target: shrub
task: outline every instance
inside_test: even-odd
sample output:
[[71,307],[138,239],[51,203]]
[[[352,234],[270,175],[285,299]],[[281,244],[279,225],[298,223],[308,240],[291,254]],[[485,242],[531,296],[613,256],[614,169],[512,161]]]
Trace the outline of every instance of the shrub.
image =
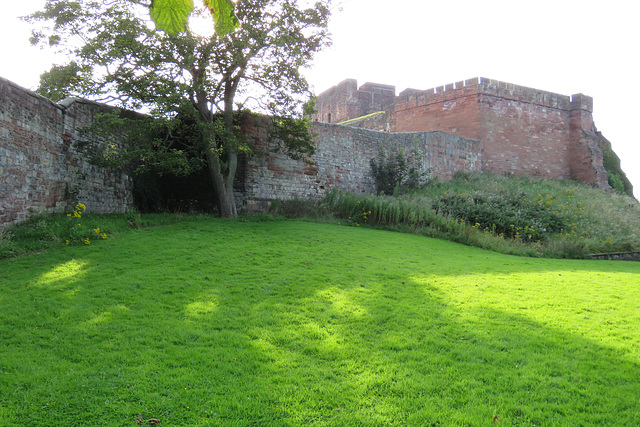
[[388,149],[381,147],[377,159],[371,159],[370,163],[372,174],[376,184],[376,190],[377,194],[395,195],[408,190],[418,188],[425,184],[431,169],[423,170],[419,160],[420,154],[416,149],[406,155],[402,148],[394,148],[390,146]]
[[623,194],[626,194],[625,187],[624,183],[621,177],[617,173],[613,172],[609,172],[608,175],[608,182],[611,187],[616,191]]
[[540,194],[538,200],[530,201],[523,197],[515,197],[505,194],[495,197],[476,193],[470,194],[442,195],[431,204],[436,214],[447,215],[466,222],[479,229],[510,238],[515,238],[527,241],[540,241],[545,239],[548,234],[555,232],[560,232],[567,227],[566,221],[552,209],[546,206],[549,199],[545,200]]

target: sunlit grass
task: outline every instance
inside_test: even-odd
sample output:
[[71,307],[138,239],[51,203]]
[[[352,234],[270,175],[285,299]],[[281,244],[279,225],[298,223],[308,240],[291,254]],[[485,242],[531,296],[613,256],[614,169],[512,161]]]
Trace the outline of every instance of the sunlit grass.
[[205,219],[118,233],[98,245],[70,247],[0,262],[0,426],[101,425],[133,425],[138,414],[162,419],[162,426],[415,426],[552,425],[640,425],[640,311],[640,263],[535,259],[508,256],[420,236],[352,227],[291,221],[247,222]]

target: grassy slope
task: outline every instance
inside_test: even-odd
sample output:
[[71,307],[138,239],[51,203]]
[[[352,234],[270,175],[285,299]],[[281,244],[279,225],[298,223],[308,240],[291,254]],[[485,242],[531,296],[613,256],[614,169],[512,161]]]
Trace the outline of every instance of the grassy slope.
[[0,262],[0,426],[101,425],[133,425],[136,414],[162,419],[162,426],[285,426],[494,425],[494,419],[509,425],[640,425],[640,343],[639,328],[640,263],[548,260],[508,256],[414,235],[340,226],[292,221],[249,223],[204,219],[121,233],[105,241]]
[[[328,199],[331,212],[344,221],[354,224],[390,227],[455,241],[499,252],[528,256],[543,256],[553,258],[586,258],[592,253],[640,251],[640,203],[625,195],[605,192],[577,182],[526,177],[509,177],[486,174],[460,174],[451,181],[433,181],[426,188],[395,197],[332,193]],[[447,212],[445,206],[461,208]],[[549,227],[549,222],[558,223],[559,227]],[[278,210],[285,212],[287,202]],[[439,214],[434,208],[440,204]],[[442,206],[443,200],[449,200]]]
[[632,244],[640,244],[640,203],[631,197],[618,193],[608,193],[580,182],[568,180],[545,179],[522,176],[511,177],[488,174],[461,174],[461,178],[442,183],[436,188],[427,189],[424,193],[427,199],[435,198],[445,193],[458,194],[462,193],[491,195],[496,197],[523,198],[534,204],[539,199],[542,205],[564,217],[568,224],[567,233],[574,231],[578,237],[583,236],[602,251],[620,249],[615,247],[607,248],[607,242],[628,242]]

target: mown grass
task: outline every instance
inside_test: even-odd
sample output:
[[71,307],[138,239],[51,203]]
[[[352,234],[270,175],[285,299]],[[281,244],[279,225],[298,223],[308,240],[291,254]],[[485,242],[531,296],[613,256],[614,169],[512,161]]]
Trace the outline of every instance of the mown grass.
[[640,294],[640,267],[639,263],[520,258],[411,234],[287,220],[231,221],[202,217],[163,226],[110,232],[109,239],[89,245],[66,246],[0,262],[0,426],[135,425],[135,417],[159,418],[164,426],[470,426],[505,425],[640,425],[640,312],[636,309]]

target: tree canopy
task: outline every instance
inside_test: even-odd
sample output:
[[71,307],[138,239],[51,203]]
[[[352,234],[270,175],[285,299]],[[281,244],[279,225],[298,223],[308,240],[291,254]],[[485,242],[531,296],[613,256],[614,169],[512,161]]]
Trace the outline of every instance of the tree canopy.
[[[202,152],[214,183],[222,216],[236,216],[232,185],[237,166],[237,154],[244,149],[234,124],[235,112],[246,108],[268,114],[274,118],[275,133],[290,155],[313,152],[311,136],[300,132],[301,108],[310,96],[309,87],[300,70],[310,63],[314,55],[330,43],[327,27],[330,14],[330,0],[320,0],[308,6],[301,6],[299,0],[238,0],[234,7],[239,28],[232,32],[211,24],[211,5],[224,3],[228,0],[205,0],[206,6],[195,5],[181,34],[157,31],[149,18],[149,9],[163,5],[159,0],[154,0],[153,5],[136,0],[47,0],[44,10],[33,14],[27,19],[38,26],[32,37],[32,43],[48,46],[63,53],[68,63],[56,66],[41,77],[40,92],[49,97],[81,96],[108,102],[130,109],[143,109],[158,117],[173,117],[187,105],[193,110],[207,141]],[[186,0],[163,0],[174,3],[191,3]]]

